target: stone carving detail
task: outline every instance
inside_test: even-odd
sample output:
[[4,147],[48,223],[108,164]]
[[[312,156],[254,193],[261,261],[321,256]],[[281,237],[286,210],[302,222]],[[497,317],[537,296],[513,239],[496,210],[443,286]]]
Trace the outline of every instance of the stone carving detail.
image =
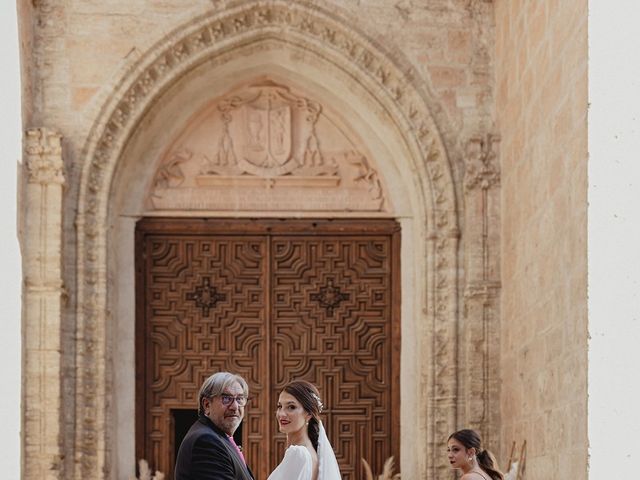
[[253,86],[243,95],[237,95],[223,101],[219,107],[224,125],[217,152],[212,160],[206,159],[203,166],[202,174],[237,175],[247,173],[262,176],[278,176],[290,173],[310,176],[331,174],[335,172],[335,165],[329,167],[325,166],[315,128],[322,108],[319,103],[292,94],[287,88],[268,81]]
[[193,154],[190,150],[186,149],[184,150],[174,152],[168,161],[163,164],[157,171],[154,177],[154,185],[159,188],[172,188],[179,187],[184,182],[185,177],[180,165],[192,159],[193,158]]
[[[450,167],[445,150],[430,113],[424,87],[416,78],[411,64],[397,55],[392,55],[331,12],[316,5],[308,7],[294,0],[276,1],[261,3],[245,1],[209,16],[201,17],[169,34],[152,50],[140,57],[121,81],[114,85],[114,92],[95,123],[96,127],[86,146],[76,222],[79,261],[77,283],[79,287],[77,299],[77,336],[83,340],[76,353],[75,416],[77,453],[74,457],[75,470],[73,478],[104,478],[109,475],[110,414],[104,399],[109,377],[108,351],[104,327],[107,323],[106,214],[112,175],[126,140],[155,99],[199,60],[216,57],[217,53],[242,48],[250,37],[268,30],[293,39],[311,55],[320,54],[338,68],[349,71],[358,82],[368,83],[407,137],[416,145],[415,155],[426,163],[426,170],[419,173],[429,179],[429,193],[435,201],[433,216],[425,220],[439,232],[455,231],[457,227],[457,209]],[[431,378],[424,399],[428,422],[428,456],[423,476],[438,478],[434,466],[440,463],[444,439],[436,431],[452,430],[456,424],[451,415],[455,408],[440,403],[439,385],[456,385],[456,375]],[[452,238],[450,247],[431,262],[427,262],[428,276],[437,279],[429,293],[433,301],[435,294],[448,298],[448,308],[439,318],[455,324],[457,310],[455,272],[439,266],[442,258],[455,261],[457,240]],[[434,339],[438,344],[429,365],[450,357],[457,344],[449,330],[445,337]],[[435,310],[427,312],[430,336],[435,328]],[[106,365],[108,370],[96,369],[94,365]]]
[[[499,396],[499,382],[495,373],[498,362],[498,321],[500,284],[499,277],[499,213],[498,209],[500,192],[498,188],[500,179],[497,154],[498,135],[489,134],[471,138],[467,143],[467,164],[464,179],[467,209],[467,252],[465,269],[467,273],[467,284],[464,297],[464,314],[466,325],[464,339],[466,362],[466,371],[462,377],[466,387],[468,401],[465,405],[464,423],[482,432],[484,440],[489,443],[497,438],[497,408],[491,401]],[[479,214],[481,218],[472,220],[469,216]]]
[[496,281],[484,281],[486,282],[473,283],[468,285],[465,291],[465,297],[471,299],[479,299],[483,305],[492,304],[499,295],[500,289],[500,283]]
[[464,343],[466,347],[467,369],[464,379],[466,386],[468,400],[465,405],[464,422],[471,427],[480,431],[487,442],[495,442],[497,438],[497,424],[495,399],[499,397],[499,380],[494,373],[499,362],[498,307],[500,288],[500,283],[496,281],[481,281],[467,286],[465,293],[465,307],[464,312],[469,332],[465,335]]
[[[457,264],[455,253],[458,247],[460,233],[457,228],[446,231],[434,230],[429,237],[435,261],[435,287],[432,291],[434,308],[433,317],[433,331],[430,347],[434,352],[434,391],[431,399],[432,409],[430,413],[433,417],[430,428],[429,443],[431,448],[441,448],[443,438],[447,438],[456,422],[458,386],[456,380],[459,368],[457,353],[457,326],[454,320],[457,309],[455,283]],[[434,478],[446,478],[451,467],[445,459],[434,457],[429,471]]]
[[[106,124],[105,136],[116,134],[132,124],[132,113],[141,114],[147,97],[159,92],[167,81],[184,68],[189,59],[197,57],[207,51],[215,51],[219,41],[232,39],[249,31],[273,26],[288,29],[295,35],[301,33],[310,40],[316,40],[343,56],[352,66],[361,68],[359,73],[379,84],[380,92],[388,94],[409,121],[427,161],[437,162],[441,172],[429,172],[433,187],[439,191],[438,198],[443,207],[440,211],[438,222],[440,226],[455,226],[453,190],[445,186],[451,181],[450,170],[434,125],[424,100],[415,88],[408,86],[407,82],[413,75],[411,68],[400,68],[384,53],[348,28],[334,20],[330,14],[315,9],[311,11],[296,2],[274,2],[262,5],[248,5],[203,20],[182,31],[188,32],[166,40],[167,50],[159,52],[141,68],[138,78],[119,96],[123,99]],[[112,142],[103,142],[104,138],[96,143],[101,147],[94,152],[95,164],[103,163],[108,157]]]
[[28,174],[28,182],[45,184],[54,183],[64,184],[63,164],[61,142],[61,135],[53,131],[46,128],[28,129],[25,134],[26,169]]
[[465,185],[466,189],[470,190],[478,187],[486,190],[499,183],[500,179],[499,167],[496,163],[497,154],[495,150],[495,146],[500,140],[499,136],[494,134],[488,134],[485,138],[481,137],[475,137],[469,140],[467,144],[467,164],[465,174]]
[[[331,211],[387,211],[383,183],[365,155],[354,149],[352,141],[336,128],[324,114],[320,103],[292,92],[288,87],[265,80],[244,88],[210,104],[194,116],[196,120],[189,122],[161,160],[148,199],[151,208],[166,210],[184,209],[269,211],[296,210]],[[320,129],[324,143],[331,145],[330,152],[321,148]],[[306,202],[296,202],[303,195]]]
[[352,151],[345,154],[345,158],[348,163],[357,167],[358,169],[358,173],[353,182],[365,184],[370,194],[372,199],[380,201],[382,205],[384,201],[384,194],[382,185],[377,173],[369,164],[367,158],[355,151]]

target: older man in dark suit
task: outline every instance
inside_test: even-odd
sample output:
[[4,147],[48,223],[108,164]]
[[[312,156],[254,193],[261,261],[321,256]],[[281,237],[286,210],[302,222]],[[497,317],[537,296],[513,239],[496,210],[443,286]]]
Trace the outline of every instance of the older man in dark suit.
[[181,443],[176,461],[175,480],[252,480],[253,476],[245,461],[243,454],[233,439],[233,434],[242,421],[248,396],[248,385],[242,377],[228,372],[218,372],[205,380],[200,390],[198,419],[192,426]]

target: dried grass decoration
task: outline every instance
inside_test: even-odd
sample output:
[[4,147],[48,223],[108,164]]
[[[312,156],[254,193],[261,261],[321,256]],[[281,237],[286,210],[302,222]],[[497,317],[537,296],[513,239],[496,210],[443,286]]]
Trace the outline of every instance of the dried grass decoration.
[[165,476],[162,472],[156,471],[154,475],[149,467],[148,462],[143,459],[139,459],[139,477],[134,477],[136,478],[131,477],[130,480],[164,480]]
[[[400,473],[393,474],[394,460],[392,455],[385,461],[382,474],[376,477],[375,476],[375,480],[400,480],[401,478]],[[366,480],[374,480],[374,476],[370,467],[366,460],[362,457],[362,462],[365,470]]]

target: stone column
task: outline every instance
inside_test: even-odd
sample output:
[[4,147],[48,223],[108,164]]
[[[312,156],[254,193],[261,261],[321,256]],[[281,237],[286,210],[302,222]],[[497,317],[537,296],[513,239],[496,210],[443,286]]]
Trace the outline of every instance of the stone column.
[[62,279],[61,263],[62,257],[62,201],[64,180],[60,135],[46,128],[39,128],[25,131],[24,143],[23,182],[21,201],[21,239],[23,279],[22,342],[23,371],[22,376],[22,478],[28,480],[63,479],[62,462],[64,453],[62,448],[61,335],[61,312],[65,294]]
[[428,451],[427,477],[437,479],[451,478],[451,469],[446,457],[442,453],[446,448],[447,436],[456,429],[458,404],[458,361],[457,356],[458,340],[457,336],[458,296],[457,280],[458,274],[457,254],[460,235],[459,228],[439,224],[437,219],[442,217],[436,209],[434,228],[428,232],[428,262],[432,262],[429,268],[434,274],[429,279],[430,286],[427,304],[431,306],[429,310],[432,325],[430,338],[423,348],[433,354],[433,367],[430,373],[431,381],[431,393],[428,399]]
[[466,283],[464,295],[464,311],[461,335],[462,340],[461,353],[462,400],[460,424],[481,431],[485,445],[493,449],[498,449],[499,371],[499,319],[500,265],[499,253],[500,239],[500,196],[499,183],[500,179],[496,149],[499,139],[497,135],[488,135],[471,138],[467,144],[464,184],[465,198],[465,271]]

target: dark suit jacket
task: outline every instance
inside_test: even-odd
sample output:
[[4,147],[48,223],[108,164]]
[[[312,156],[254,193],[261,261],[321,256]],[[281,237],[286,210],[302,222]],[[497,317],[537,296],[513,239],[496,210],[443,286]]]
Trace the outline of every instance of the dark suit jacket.
[[194,423],[184,438],[180,446],[176,462],[175,475],[175,480],[252,480],[254,476],[242,460],[224,432],[217,428],[209,418],[201,415],[198,420]]

